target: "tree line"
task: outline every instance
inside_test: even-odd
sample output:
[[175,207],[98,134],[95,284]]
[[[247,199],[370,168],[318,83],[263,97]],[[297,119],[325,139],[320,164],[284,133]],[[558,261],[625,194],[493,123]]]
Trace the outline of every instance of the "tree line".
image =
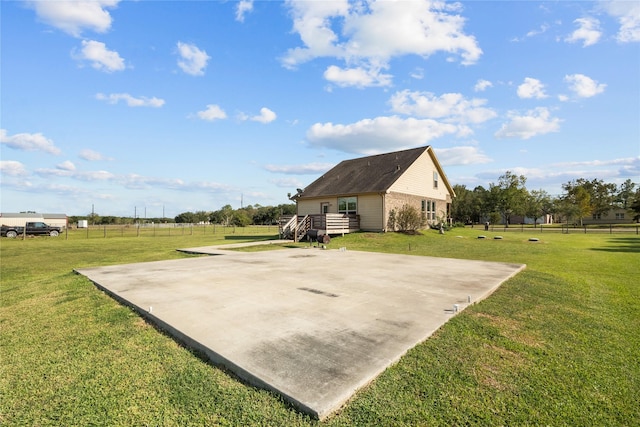
[[90,225],[130,225],[140,223],[160,223],[217,224],[225,226],[237,226],[242,227],[250,225],[268,225],[277,224],[281,215],[294,215],[296,212],[296,204],[281,204],[277,206],[263,206],[256,204],[237,209],[233,209],[231,205],[226,205],[215,211],[207,211],[185,212],[181,213],[173,218],[162,218],[158,217],[148,218],[118,217],[120,216],[102,216],[96,213],[92,213],[85,216],[70,216],[68,220],[70,224],[76,224],[80,220],[87,220]]
[[[532,219],[537,225],[537,219],[551,214],[554,222],[570,222],[582,225],[583,219],[608,213],[613,208],[621,208],[627,211],[633,221],[640,222],[640,186],[629,179],[619,185],[607,183],[600,179],[587,180],[582,178],[562,184],[563,194],[554,197],[543,190],[527,190],[526,185],[526,177],[508,171],[495,183],[490,183],[488,188],[479,185],[472,190],[467,189],[465,185],[453,185],[456,196],[452,202],[450,215],[453,222],[466,224],[487,222],[509,224],[521,222],[524,217]],[[227,226],[269,225],[277,224],[281,215],[296,215],[296,204],[282,204],[275,206],[262,206],[258,204],[234,209],[228,204],[214,211],[183,212],[173,218],[142,218],[107,216],[101,216],[95,213],[84,216],[69,216],[69,224],[75,224],[79,220],[88,220],[90,225],[134,224],[142,222],[153,223],[185,223],[196,224],[203,223]]]
[[175,223],[205,223],[219,224],[225,226],[237,226],[242,227],[250,225],[268,225],[277,224],[282,215],[296,215],[296,204],[281,204],[277,206],[262,206],[257,204],[244,207],[233,209],[231,205],[226,205],[218,210],[210,212],[201,211],[199,212],[184,212],[175,217]]
[[619,185],[607,183],[600,179],[587,180],[582,178],[562,184],[563,194],[553,197],[543,190],[526,190],[526,177],[508,171],[499,177],[497,183],[490,183],[488,190],[480,185],[471,191],[463,185],[453,185],[456,194],[451,207],[451,217],[454,222],[461,222],[466,224],[487,222],[509,225],[516,215],[521,222],[524,217],[531,218],[536,225],[538,218],[551,214],[554,222],[569,222],[582,225],[584,218],[598,217],[609,212],[614,208],[621,208],[629,212],[633,221],[640,222],[640,187],[629,179]]

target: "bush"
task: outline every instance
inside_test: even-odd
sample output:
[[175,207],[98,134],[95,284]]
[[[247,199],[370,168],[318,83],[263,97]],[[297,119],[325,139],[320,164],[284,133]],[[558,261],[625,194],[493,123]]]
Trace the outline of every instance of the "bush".
[[397,221],[396,215],[397,217],[396,210],[392,209],[389,214],[389,217],[387,223],[387,229],[390,231],[396,231]]
[[[394,209],[390,213],[388,223],[394,222],[393,230],[398,229],[398,231],[415,231],[424,227],[425,221],[419,211],[414,207],[406,204],[401,207],[396,214]],[[393,216],[393,222],[392,220],[392,214]]]

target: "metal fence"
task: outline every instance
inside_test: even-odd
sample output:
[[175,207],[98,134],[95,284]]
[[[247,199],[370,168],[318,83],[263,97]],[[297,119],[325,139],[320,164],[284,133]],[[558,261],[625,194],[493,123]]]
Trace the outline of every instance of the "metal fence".
[[542,233],[552,233],[573,234],[577,233],[588,234],[594,233],[603,234],[615,234],[622,233],[640,235],[640,224],[624,225],[616,224],[600,225],[585,225],[581,226],[577,225],[555,224],[543,224],[535,226],[522,224],[523,225],[489,225],[488,228],[483,225],[475,225],[474,228],[483,229],[487,231],[510,232],[527,232],[536,231]]
[[144,224],[115,225],[91,225],[85,228],[69,227],[63,232],[67,239],[71,238],[75,239],[82,238],[88,239],[93,238],[132,237],[163,237],[197,235],[233,235],[242,236],[278,234],[278,225],[253,225],[244,227],[226,226],[215,224],[153,223]]

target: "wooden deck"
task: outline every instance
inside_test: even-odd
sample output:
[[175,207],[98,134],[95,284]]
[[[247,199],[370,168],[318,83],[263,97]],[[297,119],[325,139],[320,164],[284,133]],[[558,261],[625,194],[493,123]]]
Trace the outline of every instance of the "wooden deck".
[[284,238],[291,238],[297,241],[303,238],[308,230],[318,230],[319,234],[336,235],[340,235],[360,231],[360,219],[359,215],[334,214],[314,214],[303,216],[285,216],[280,218],[280,236]]

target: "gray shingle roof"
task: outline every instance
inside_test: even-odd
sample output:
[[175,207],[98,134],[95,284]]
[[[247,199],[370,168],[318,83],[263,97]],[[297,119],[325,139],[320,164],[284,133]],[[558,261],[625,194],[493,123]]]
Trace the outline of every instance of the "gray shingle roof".
[[303,193],[298,197],[302,199],[315,197],[384,192],[427,150],[429,146],[347,160],[341,162],[305,188]]

